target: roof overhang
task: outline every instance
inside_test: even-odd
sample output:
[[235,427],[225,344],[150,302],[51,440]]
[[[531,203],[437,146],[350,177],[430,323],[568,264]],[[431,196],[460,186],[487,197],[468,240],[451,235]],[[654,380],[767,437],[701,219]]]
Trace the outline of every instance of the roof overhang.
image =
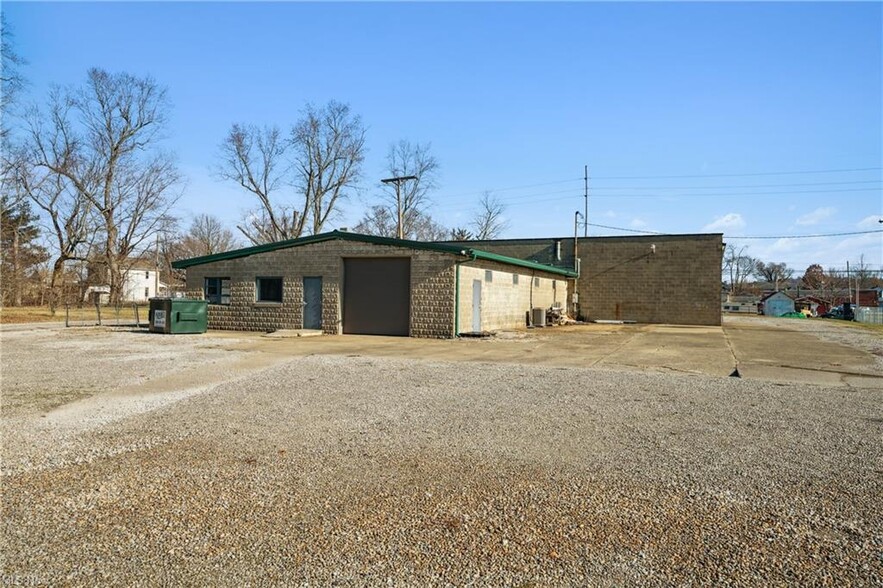
[[570,270],[470,248],[464,246],[382,237],[342,231],[332,231],[315,235],[249,247],[211,255],[179,260],[172,263],[172,268],[181,269],[221,261],[246,257],[262,253],[334,240],[342,240],[411,249],[438,252],[468,258],[472,260],[481,259],[575,278],[579,276]]

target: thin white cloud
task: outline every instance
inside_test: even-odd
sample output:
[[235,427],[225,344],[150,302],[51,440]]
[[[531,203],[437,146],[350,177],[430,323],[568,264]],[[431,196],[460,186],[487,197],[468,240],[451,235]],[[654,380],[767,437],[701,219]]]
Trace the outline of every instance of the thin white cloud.
[[737,213],[729,213],[716,218],[710,223],[704,226],[702,230],[704,232],[716,232],[731,229],[737,229],[744,228],[745,222],[741,214]]
[[862,228],[883,228],[880,224],[880,220],[883,219],[883,216],[879,215],[870,215],[861,220],[857,225],[857,227]]
[[820,207],[813,211],[799,217],[796,221],[796,225],[814,225],[832,216],[837,210],[833,207]]
[[639,229],[643,228],[647,226],[647,222],[646,222],[639,218],[635,218],[630,221],[629,226],[632,228]]
[[607,210],[604,214],[605,217],[608,218],[614,218],[617,216],[615,212],[611,210]]

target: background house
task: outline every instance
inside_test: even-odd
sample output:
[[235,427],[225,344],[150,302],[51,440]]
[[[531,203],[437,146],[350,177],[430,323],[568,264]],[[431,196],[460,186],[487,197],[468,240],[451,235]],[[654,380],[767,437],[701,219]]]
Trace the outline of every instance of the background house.
[[[140,303],[146,303],[150,298],[165,295],[167,291],[167,285],[160,281],[156,268],[142,267],[131,267],[123,273],[123,282],[121,298],[121,302]],[[109,298],[110,286],[106,284],[91,285],[85,291],[84,300],[93,304],[96,300],[102,304],[108,304]]]

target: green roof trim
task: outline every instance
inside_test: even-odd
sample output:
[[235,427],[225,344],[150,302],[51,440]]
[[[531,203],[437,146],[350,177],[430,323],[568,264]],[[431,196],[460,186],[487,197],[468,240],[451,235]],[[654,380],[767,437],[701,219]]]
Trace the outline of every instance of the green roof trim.
[[185,269],[189,267],[220,261],[245,257],[266,252],[324,242],[336,239],[405,248],[438,252],[513,265],[576,278],[577,274],[570,270],[456,245],[391,238],[335,230],[330,232],[239,249],[221,253],[174,261],[171,266],[176,269]]

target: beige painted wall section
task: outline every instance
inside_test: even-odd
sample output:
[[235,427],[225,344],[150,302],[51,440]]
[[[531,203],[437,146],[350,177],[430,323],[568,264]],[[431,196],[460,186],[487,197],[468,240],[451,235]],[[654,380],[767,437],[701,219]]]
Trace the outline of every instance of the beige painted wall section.
[[[564,276],[517,267],[499,263],[476,260],[460,266],[460,295],[459,332],[473,332],[473,280],[481,280],[481,330],[488,331],[523,328],[527,325],[527,312],[534,307],[550,308],[556,300],[566,306],[567,281]],[[493,273],[491,282],[486,281],[486,273],[489,269]],[[518,284],[513,284],[513,275],[518,275]]]
[[[347,257],[411,257],[411,299],[410,336],[440,338],[453,336],[454,310],[454,256],[441,253],[342,240],[333,240],[190,267],[187,271],[187,295],[203,299],[204,278],[209,277],[231,278],[231,305],[209,305],[208,321],[210,329],[258,331],[303,328],[303,277],[319,276],[323,278],[322,296],[323,312],[322,329],[327,334],[339,334],[342,329],[342,315],[343,259]],[[256,303],[255,281],[257,277],[283,277],[283,299],[281,303]]]

